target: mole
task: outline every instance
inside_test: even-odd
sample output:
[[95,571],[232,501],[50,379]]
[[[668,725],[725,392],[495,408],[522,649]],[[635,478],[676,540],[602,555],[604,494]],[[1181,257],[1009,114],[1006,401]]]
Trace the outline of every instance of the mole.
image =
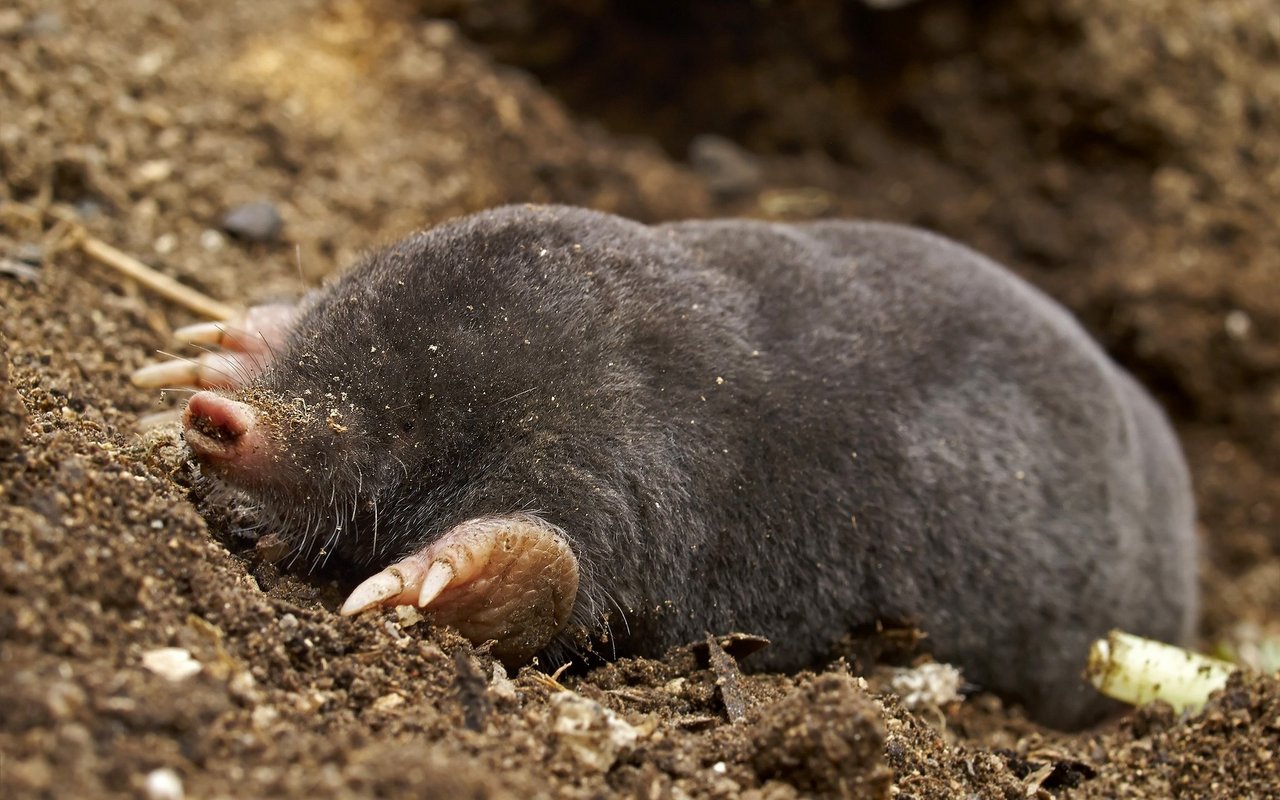
[[1190,639],[1198,610],[1193,501],[1185,462],[1169,423],[1152,398],[1096,344],[1066,310],[1007,270],[956,242],[915,228],[877,222],[711,220],[649,225],[574,207],[522,205],[497,208],[440,225],[377,252],[295,305],[258,306],[233,321],[188,326],[177,337],[211,346],[201,358],[152,364],[135,374],[137,384],[197,387],[184,412],[184,439],[205,473],[245,499],[303,562],[334,561],[366,578],[339,609],[345,616],[388,605],[417,605],[512,665],[538,657],[650,655],[716,633],[745,630],[771,639],[756,667],[791,671],[823,663],[849,631],[902,622],[921,628],[934,658],[960,666],[969,682],[1023,704],[1038,721],[1066,729],[1089,724],[1108,709],[1081,678],[1089,642],[1114,628],[1178,644]]

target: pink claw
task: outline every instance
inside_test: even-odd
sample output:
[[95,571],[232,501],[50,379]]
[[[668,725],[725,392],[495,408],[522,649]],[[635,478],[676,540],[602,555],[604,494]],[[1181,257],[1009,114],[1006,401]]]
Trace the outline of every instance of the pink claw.
[[223,349],[190,358],[175,357],[171,360],[145,366],[134,372],[130,378],[136,386],[155,388],[180,387],[211,388],[238,388],[248,383],[274,358],[275,352],[284,346],[297,315],[296,307],[290,305],[273,304],[253,307],[238,317],[226,321],[195,324],[174,331],[174,340],[180,343],[215,346]]
[[346,617],[374,607],[390,605],[415,605],[432,610],[436,623],[452,625],[473,642],[495,641],[494,654],[510,663],[523,663],[545,647],[566,622],[572,610],[578,586],[578,564],[562,531],[532,515],[520,514],[502,517],[476,519],[458,525],[433,543],[371,577],[354,590],[340,610]]

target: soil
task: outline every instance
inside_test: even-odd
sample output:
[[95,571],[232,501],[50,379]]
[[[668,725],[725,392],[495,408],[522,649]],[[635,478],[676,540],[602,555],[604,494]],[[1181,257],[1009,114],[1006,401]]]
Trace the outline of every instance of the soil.
[[[1280,795],[1280,686],[1264,675],[1237,679],[1199,715],[1182,718],[1155,706],[1076,735],[1039,729],[989,695],[907,711],[876,670],[864,681],[843,659],[814,675],[739,674],[733,646],[678,649],[662,660],[628,660],[555,680],[533,667],[507,678],[484,651],[411,615],[335,616],[344,587],[324,576],[288,573],[236,532],[232,513],[197,504],[192,468],[171,428],[139,433],[138,418],[173,404],[127,382],[174,328],[196,318],[85,257],[80,236],[92,235],[213,296],[239,305],[298,294],[378,244],[454,216],[508,201],[567,202],[651,220],[726,214],[789,219],[860,215],[922,224],[976,245],[1069,304],[1113,354],[1150,385],[1174,416],[1194,471],[1204,544],[1202,645],[1263,663],[1280,632],[1280,215],[1280,22],[1269,0],[920,2],[889,12],[837,0],[807,4],[716,2],[283,0],[279,2],[19,0],[0,9],[0,585],[0,783],[8,797],[124,796],[759,797],[1264,797]],[[285,221],[280,235],[255,242],[219,230],[229,209],[266,199]]]

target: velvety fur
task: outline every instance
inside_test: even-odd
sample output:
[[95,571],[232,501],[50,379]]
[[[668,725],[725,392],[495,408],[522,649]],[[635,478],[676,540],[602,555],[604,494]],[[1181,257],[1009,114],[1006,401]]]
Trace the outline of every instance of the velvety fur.
[[[889,224],[834,222],[793,225],[743,221],[692,222],[650,227],[608,215],[565,207],[510,207],[484,212],[412,237],[364,261],[311,301],[290,343],[258,384],[342,421],[332,436],[300,437],[293,461],[310,465],[306,475],[262,492],[264,505],[313,549],[332,535],[327,551],[356,564],[386,565],[463,519],[520,510],[537,512],[571,536],[583,573],[573,627],[611,636],[596,652],[655,654],[713,631],[750,630],[774,641],[756,660],[784,670],[818,663],[846,631],[878,621],[919,623],[938,659],[960,664],[969,680],[1024,702],[1041,720],[1070,727],[1095,717],[1102,705],[1080,679],[1088,642],[1114,627],[1178,643],[1189,638],[1197,609],[1192,501],[1182,455],[1161,412],[1058,305],[987,259],[939,236]],[[356,524],[333,528],[346,509]]]

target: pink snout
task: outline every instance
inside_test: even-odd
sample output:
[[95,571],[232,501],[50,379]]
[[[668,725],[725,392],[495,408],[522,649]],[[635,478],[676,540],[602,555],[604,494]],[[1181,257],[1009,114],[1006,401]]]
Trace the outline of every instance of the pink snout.
[[258,418],[257,412],[252,406],[210,391],[202,391],[189,398],[184,417],[184,439],[202,464],[216,467],[225,472],[249,474],[257,472],[264,464],[269,448],[269,440]]

